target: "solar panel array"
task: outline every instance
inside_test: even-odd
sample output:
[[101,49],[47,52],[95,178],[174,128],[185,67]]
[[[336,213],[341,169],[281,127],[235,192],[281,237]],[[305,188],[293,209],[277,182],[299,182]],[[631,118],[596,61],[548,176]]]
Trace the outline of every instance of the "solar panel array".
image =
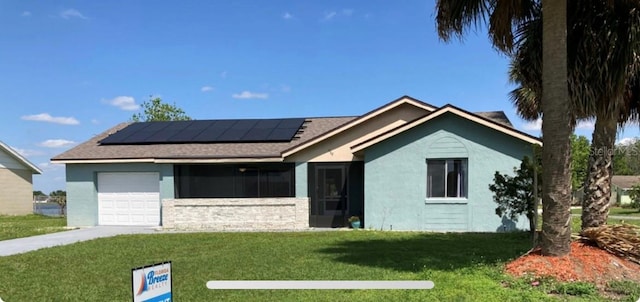
[[228,120],[202,120],[180,121],[146,122],[134,123],[107,137],[99,143],[103,145],[148,144],[202,143],[262,142],[290,142],[301,128],[305,120],[304,118],[290,118],[288,119],[250,119]]

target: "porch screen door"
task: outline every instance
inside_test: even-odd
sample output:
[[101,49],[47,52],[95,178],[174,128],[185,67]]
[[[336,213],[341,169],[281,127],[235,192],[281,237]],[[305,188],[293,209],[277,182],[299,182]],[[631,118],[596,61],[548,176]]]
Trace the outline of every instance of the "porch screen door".
[[317,169],[317,193],[319,205],[326,216],[344,216],[348,209],[345,166],[319,166]]

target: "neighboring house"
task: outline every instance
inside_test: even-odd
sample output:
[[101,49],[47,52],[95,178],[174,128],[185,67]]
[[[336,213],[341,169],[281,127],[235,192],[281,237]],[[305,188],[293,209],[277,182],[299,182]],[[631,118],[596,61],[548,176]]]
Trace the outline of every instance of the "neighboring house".
[[516,224],[496,216],[490,185],[495,172],[512,173],[524,156],[531,156],[534,144],[542,144],[539,139],[514,129],[503,112],[472,113],[451,105],[437,107],[405,96],[361,116],[284,119],[152,122],[121,124],[53,158],[52,162],[66,164],[67,186],[67,217],[69,226],[116,225],[160,225],[171,228],[250,229],[297,229],[311,227],[343,227],[350,215],[359,215],[365,228],[389,230],[466,231],[492,232],[529,226],[525,217]]
[[640,185],[640,176],[638,175],[633,176],[623,175],[613,175],[612,178],[611,183],[612,199],[616,201],[614,202],[619,205],[630,204],[631,200],[629,195],[629,191],[636,185]]
[[33,192],[32,175],[43,173],[40,169],[7,145],[0,141],[0,215],[24,215],[32,213]]

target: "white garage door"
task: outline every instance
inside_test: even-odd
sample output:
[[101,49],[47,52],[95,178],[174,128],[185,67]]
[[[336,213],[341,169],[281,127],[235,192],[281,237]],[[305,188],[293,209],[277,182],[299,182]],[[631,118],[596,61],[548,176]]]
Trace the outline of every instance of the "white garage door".
[[160,222],[159,173],[98,173],[98,197],[99,225],[126,225],[157,226]]

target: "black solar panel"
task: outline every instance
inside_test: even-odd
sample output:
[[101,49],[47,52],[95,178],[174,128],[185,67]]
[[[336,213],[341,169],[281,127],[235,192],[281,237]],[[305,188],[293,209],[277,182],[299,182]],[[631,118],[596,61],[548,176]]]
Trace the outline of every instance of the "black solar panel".
[[270,142],[286,142],[291,141],[306,120],[302,118],[290,118],[288,119],[254,119],[232,120],[208,120],[153,122],[142,122],[134,123],[107,137],[99,142],[104,145],[145,144],[199,143]]

